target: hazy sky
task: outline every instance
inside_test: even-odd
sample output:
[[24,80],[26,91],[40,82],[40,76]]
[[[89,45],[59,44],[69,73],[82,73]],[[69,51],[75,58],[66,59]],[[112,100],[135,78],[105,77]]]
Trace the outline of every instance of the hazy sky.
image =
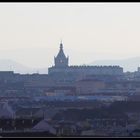
[[117,59],[133,57],[140,56],[140,3],[0,3],[0,59],[9,59],[14,60],[23,64],[27,66],[34,67],[47,67],[53,65],[53,59],[57,54],[59,49],[59,45],[61,38],[63,41],[65,54],[70,56],[70,65],[90,63],[96,60],[103,59]]

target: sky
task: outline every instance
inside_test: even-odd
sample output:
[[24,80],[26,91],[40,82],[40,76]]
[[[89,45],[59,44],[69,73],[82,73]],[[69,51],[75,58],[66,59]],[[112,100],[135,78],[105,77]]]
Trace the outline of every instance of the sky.
[[59,50],[59,46],[61,39],[64,46],[64,50],[65,54],[69,56],[69,65],[76,65],[87,64],[96,60],[113,59],[120,59],[140,56],[140,3],[0,3],[0,59],[10,59],[30,67],[37,67],[39,68],[44,67],[48,67],[54,65],[54,56],[56,56]]

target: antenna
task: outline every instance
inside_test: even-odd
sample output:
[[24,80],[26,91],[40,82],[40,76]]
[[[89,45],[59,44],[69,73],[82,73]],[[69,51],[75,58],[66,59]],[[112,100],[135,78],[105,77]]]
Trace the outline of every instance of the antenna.
[[62,49],[63,48],[62,39],[61,40],[60,45],[60,49]]

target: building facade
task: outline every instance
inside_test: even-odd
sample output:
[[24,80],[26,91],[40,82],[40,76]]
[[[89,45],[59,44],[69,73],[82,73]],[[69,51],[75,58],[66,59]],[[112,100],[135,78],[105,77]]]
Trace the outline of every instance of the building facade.
[[58,54],[55,58],[54,56],[54,64],[56,64],[48,69],[48,73],[49,75],[58,74],[69,74],[78,75],[76,76],[81,75],[95,75],[93,74],[98,75],[123,75],[123,68],[119,66],[84,66],[86,65],[78,66],[69,66],[68,64],[69,58],[65,56],[63,49],[63,45],[64,44],[60,43],[60,49]]

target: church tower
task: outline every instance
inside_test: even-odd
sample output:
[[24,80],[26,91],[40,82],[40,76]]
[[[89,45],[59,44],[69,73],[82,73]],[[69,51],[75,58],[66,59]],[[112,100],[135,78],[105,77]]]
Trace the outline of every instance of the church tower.
[[63,49],[63,45],[61,41],[60,45],[60,49],[58,54],[55,58],[54,56],[55,67],[59,68],[63,68],[68,67],[68,60],[69,58],[65,56]]

